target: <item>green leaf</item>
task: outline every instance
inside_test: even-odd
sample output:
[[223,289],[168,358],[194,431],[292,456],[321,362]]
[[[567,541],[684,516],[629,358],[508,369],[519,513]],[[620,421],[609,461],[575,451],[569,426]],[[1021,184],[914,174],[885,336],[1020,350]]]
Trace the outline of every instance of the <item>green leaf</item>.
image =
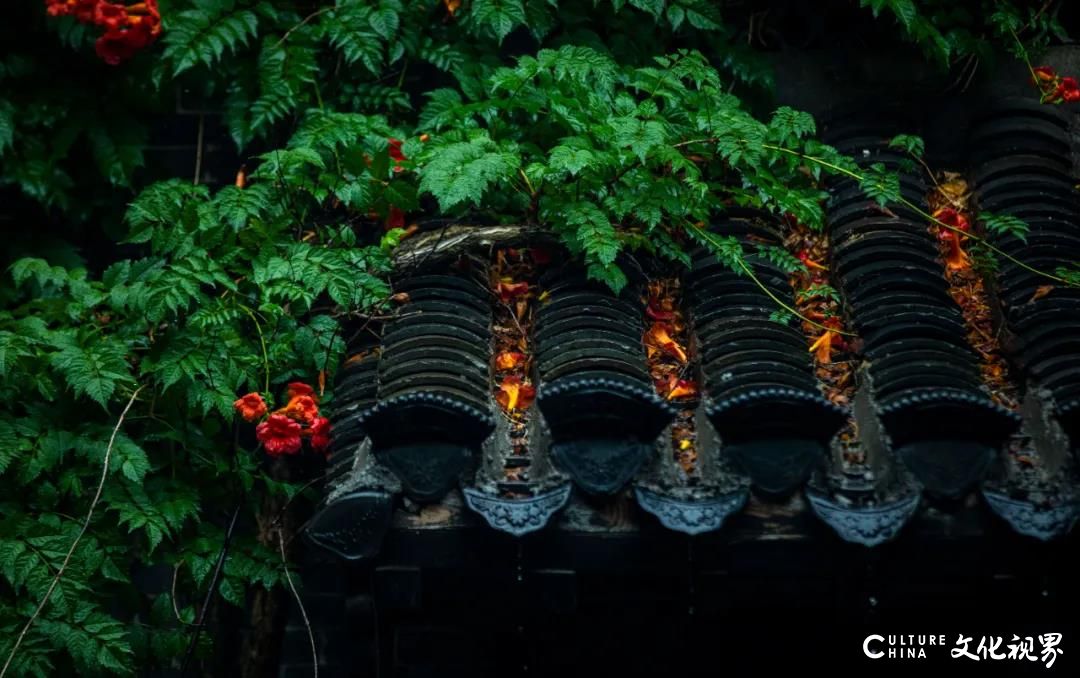
[[910,30],[918,14],[918,11],[913,0],[889,0],[889,7],[904,26],[906,28]]
[[266,185],[260,183],[244,188],[233,186],[228,186],[219,191],[213,200],[216,218],[228,224],[234,230],[238,231],[248,226],[251,221],[258,218],[266,211],[271,199],[270,190]]
[[666,137],[664,126],[660,123],[655,121],[645,121],[632,118],[620,118],[613,121],[613,127],[615,132],[616,144],[629,147],[642,163],[646,162],[646,157],[651,149],[665,143]]
[[664,9],[665,0],[629,0],[631,5],[648,13],[655,19],[659,19]]
[[[164,231],[175,235],[184,233],[184,225],[190,223],[190,207],[208,199],[208,189],[204,186],[193,186],[190,181],[173,179],[156,183],[143,190],[127,210],[125,218],[131,229],[127,242],[142,243],[151,241],[157,233]],[[166,242],[175,243],[170,237]]]
[[889,143],[890,147],[900,149],[918,158],[922,158],[925,150],[925,144],[921,137],[910,135],[897,135]]
[[469,4],[469,14],[471,19],[481,26],[491,31],[500,43],[515,27],[526,24],[526,15],[522,0],[472,0]]
[[899,176],[895,173],[888,171],[882,163],[876,163],[865,169],[859,182],[862,190],[866,196],[875,201],[884,208],[890,203],[898,203],[901,199],[900,183]]
[[775,111],[769,125],[771,135],[781,144],[793,143],[802,138],[816,135],[816,126],[813,118],[810,114],[792,109],[786,106],[782,106]]
[[1026,237],[1030,230],[1028,224],[1023,220],[1016,216],[1007,214],[997,215],[985,212],[979,214],[979,220],[983,225],[987,232],[999,236],[1011,235],[1017,238],[1022,242],[1026,242]]
[[390,29],[386,18],[374,18],[377,12],[365,3],[357,2],[342,6],[327,14],[322,23],[331,46],[340,51],[349,66],[360,62],[371,75],[379,75],[385,64],[384,46],[388,35],[381,35],[376,28],[376,24],[385,29]]
[[799,292],[798,296],[804,299],[821,298],[836,302],[840,301],[839,294],[836,289],[829,285],[824,283],[814,283],[805,289]]
[[121,343],[110,341],[101,341],[86,347],[73,343],[66,343],[51,357],[50,364],[64,376],[65,380],[77,396],[85,395],[101,405],[105,406],[119,385],[133,381],[126,360],[126,349]]
[[162,33],[165,46],[162,57],[170,62],[174,77],[200,63],[210,68],[227,53],[231,53],[248,44],[257,33],[258,19],[254,13],[245,9],[229,13],[195,9],[167,15],[167,29]]
[[372,11],[369,18],[369,22],[371,26],[383,39],[388,40],[397,32],[399,24],[398,14],[395,10],[389,7],[384,6]]
[[273,125],[283,120],[298,109],[315,83],[319,70],[314,46],[301,41],[302,34],[284,43],[272,38],[265,39],[258,61],[259,95],[251,104],[251,129],[257,134],[265,135]]
[[1064,280],[1066,284],[1072,287],[1080,287],[1080,268],[1075,264],[1071,266],[1061,266],[1055,269],[1055,275]]
[[560,145],[552,149],[548,162],[551,170],[567,172],[572,176],[576,175],[592,163],[594,159],[593,153],[587,149]]
[[615,294],[619,294],[628,282],[624,272],[617,266],[613,264],[606,264],[598,263],[592,263],[587,266],[587,274],[590,279],[606,284]]
[[594,265],[592,270],[600,271],[604,282],[610,282],[613,278],[611,268],[621,250],[621,244],[616,231],[607,215],[593,203],[581,201],[567,206],[565,210],[565,218],[568,226],[572,228],[577,248],[584,252],[587,263]]
[[799,259],[786,249],[782,247],[773,245],[759,245],[757,251],[758,255],[761,256],[774,264],[786,273],[792,273],[806,270],[806,265]]
[[770,313],[769,319],[774,322],[784,325],[789,325],[794,318],[794,314],[786,309],[782,308],[777,308]]
[[494,185],[507,180],[520,166],[521,160],[512,147],[504,148],[485,136],[478,136],[469,141],[450,144],[440,147],[437,153],[432,153],[427,164],[420,169],[420,190],[435,196],[444,211],[464,203],[479,203],[485,192]]
[[94,127],[87,132],[93,156],[103,176],[114,186],[128,186],[136,169],[144,165],[143,149],[146,143],[146,135],[141,127],[133,126],[125,128],[113,128]]
[[27,446],[22,439],[17,436],[15,427],[8,421],[0,418],[0,474],[3,474],[12,461],[16,459],[20,451],[25,450]]

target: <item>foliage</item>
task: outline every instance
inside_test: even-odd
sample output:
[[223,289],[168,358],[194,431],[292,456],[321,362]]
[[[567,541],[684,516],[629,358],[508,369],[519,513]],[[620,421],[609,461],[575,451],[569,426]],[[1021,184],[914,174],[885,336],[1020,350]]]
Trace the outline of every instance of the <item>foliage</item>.
[[[686,258],[679,242],[685,239],[688,226],[710,220],[720,194],[729,204],[756,205],[781,213],[791,213],[807,223],[821,225],[821,191],[802,170],[798,158],[785,150],[810,151],[848,165],[834,150],[811,139],[815,124],[809,115],[781,106],[766,124],[757,120],[723,89],[721,74],[698,52],[681,50],[669,56],[657,56],[651,66],[625,67],[600,51],[580,46],[564,46],[520,58],[515,66],[500,68],[488,79],[482,96],[471,99],[439,95],[420,116],[432,138],[417,156],[421,191],[435,196],[444,212],[464,204],[504,214],[529,214],[551,228],[572,253],[582,255],[592,276],[618,289],[625,280],[616,262],[623,253],[642,249],[679,262]],[[743,186],[733,185],[731,178],[741,175]]]
[[[466,0],[453,12],[436,0],[160,0],[164,33],[156,44],[117,68],[98,62],[90,33],[71,17],[48,19],[41,2],[11,3],[0,66],[0,186],[21,221],[5,265],[0,323],[0,587],[0,662],[40,600],[86,515],[116,416],[137,387],[144,387],[113,447],[100,510],[55,592],[13,658],[11,675],[101,675],[169,667],[181,655],[225,537],[224,523],[239,501],[247,523],[267,495],[293,497],[301,487],[275,479],[251,440],[235,434],[232,403],[241,392],[257,391],[270,401],[281,384],[334,370],[343,348],[342,321],[377,310],[387,297],[391,250],[409,231],[393,227],[395,214],[479,215],[543,225],[587,264],[590,275],[619,290],[631,257],[640,252],[686,266],[688,245],[705,245],[741,274],[754,256],[795,271],[804,264],[776,247],[747,254],[737,239],[704,226],[724,207],[761,207],[821,227],[822,178],[830,172],[859,173],[866,193],[884,204],[899,197],[897,178],[879,167],[863,170],[819,140],[812,116],[771,102],[773,76],[753,26],[766,14],[702,0]],[[1036,48],[1060,32],[1054,13],[997,0],[992,13],[967,11],[943,0],[860,0],[866,18],[878,16],[946,68],[990,56],[990,39],[1017,33]],[[218,112],[249,173],[233,186],[165,175],[149,142],[178,105],[192,124],[192,144]],[[279,556],[247,531],[235,537],[216,599],[240,608],[251,588],[280,586],[285,574]],[[133,566],[177,572],[172,590],[143,592],[132,579]],[[988,231],[1021,235],[1020,227],[1000,217],[983,219]],[[894,146],[920,157],[922,141],[905,135]]]
[[1029,227],[1022,219],[1012,215],[996,215],[984,212],[979,215],[979,219],[988,233],[994,234],[1000,236],[1007,235],[1011,235],[1025,242]]
[[[37,258],[20,258],[9,270],[19,301],[0,312],[0,394],[10,406],[0,417],[0,469],[5,486],[22,488],[0,506],[0,572],[18,597],[13,605],[0,605],[0,623],[6,630],[0,652],[6,658],[17,630],[47,585],[88,503],[88,480],[101,464],[116,408],[139,382],[152,390],[115,444],[102,505],[114,524],[83,543],[53,600],[20,649],[16,672],[45,675],[68,662],[79,675],[130,671],[133,652],[146,667],[152,654],[174,655],[185,644],[151,639],[111,617],[107,604],[114,594],[131,586],[125,561],[132,555],[147,563],[170,563],[182,570],[181,585],[191,592],[178,609],[182,618],[194,618],[194,593],[204,586],[224,536],[212,519],[246,488],[283,492],[256,457],[229,451],[228,423],[238,391],[262,391],[270,399],[271,385],[337,365],[342,347],[338,321],[387,297],[388,252],[377,243],[362,245],[356,236],[369,211],[387,210],[389,196],[398,201],[410,192],[394,188],[389,162],[365,162],[373,156],[386,154],[387,122],[380,117],[326,113],[310,110],[285,148],[266,153],[249,186],[214,190],[173,179],[144,190],[127,209],[128,243],[140,245],[141,257],[116,261],[98,277]],[[228,602],[242,606],[246,587],[277,585],[283,576],[279,557],[246,537],[229,555],[220,594]],[[163,619],[162,632],[175,633],[176,619]]]

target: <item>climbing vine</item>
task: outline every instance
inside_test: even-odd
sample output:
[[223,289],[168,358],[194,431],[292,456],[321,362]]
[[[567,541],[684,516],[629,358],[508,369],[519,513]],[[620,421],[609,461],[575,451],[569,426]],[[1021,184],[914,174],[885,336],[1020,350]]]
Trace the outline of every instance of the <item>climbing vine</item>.
[[[4,53],[0,58],[0,181],[7,227],[20,231],[6,250],[0,302],[0,554],[0,675],[101,675],[165,668],[211,656],[212,632],[199,635],[209,604],[238,619],[251,592],[290,584],[286,542],[235,525],[283,522],[263,514],[269,496],[292,508],[303,505],[318,477],[328,422],[308,405],[332,406],[332,377],[347,341],[342,326],[387,312],[394,249],[427,217],[523,224],[547,230],[601,282],[620,290],[636,254],[686,265],[692,244],[707,246],[733,268],[753,276],[746,257],[763,255],[794,274],[810,264],[782,250],[745,253],[740,242],[702,228],[724,206],[754,206],[781,214],[812,231],[822,227],[822,179],[832,172],[849,176],[881,203],[902,202],[897,179],[880,167],[861,167],[820,141],[812,115],[771,102],[775,78],[765,53],[775,46],[782,21],[784,3],[720,3],[703,0],[124,0],[44,0],[5,7]],[[991,58],[1029,58],[1063,35],[1056,2],[864,0],[825,13],[826,22],[855,22],[918,47],[930,63],[962,81]],[[155,161],[163,118],[179,108],[194,121],[182,173]],[[1075,80],[1032,65],[1033,84],[1048,105],[1075,100]],[[798,316],[838,345],[845,331],[795,305],[778,311]],[[935,214],[925,219],[998,257],[991,243]],[[211,173],[203,154],[224,144],[238,157],[234,166]],[[1024,225],[998,215],[978,215],[985,230],[1022,233]],[[527,384],[504,381],[508,409],[524,408]],[[663,378],[668,397],[691,397],[671,363]],[[1077,284],[1080,273],[1066,269],[1042,272],[1054,284]],[[166,585],[146,590],[142,572],[168,571]],[[922,140],[904,135],[893,144],[919,157]],[[672,292],[650,290],[655,313]],[[223,133],[208,139],[210,124],[220,121]],[[273,411],[267,401],[293,390]]]

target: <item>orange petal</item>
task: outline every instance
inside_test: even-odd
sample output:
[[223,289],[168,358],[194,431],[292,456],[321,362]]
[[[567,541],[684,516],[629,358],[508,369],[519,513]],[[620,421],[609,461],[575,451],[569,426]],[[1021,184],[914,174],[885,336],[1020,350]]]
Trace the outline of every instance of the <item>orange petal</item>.
[[835,333],[831,331],[826,331],[819,337],[815,341],[809,348],[809,352],[814,353],[817,361],[826,364],[831,362],[831,344]]
[[675,315],[674,311],[662,310],[655,301],[650,301],[646,308],[646,314],[654,320],[661,320],[668,321],[674,319]]
[[526,356],[521,352],[505,351],[497,355],[496,360],[496,367],[500,370],[508,370],[513,369],[524,362]]
[[535,399],[536,394],[536,390],[534,386],[526,382],[520,388],[518,400],[518,410],[525,410],[529,408]]
[[504,410],[511,411],[516,407],[520,391],[519,377],[507,377],[500,385],[499,392],[495,397]]
[[676,358],[683,363],[687,362],[688,358],[685,352],[679,344],[673,341],[662,344],[661,348],[668,353]]
[[646,336],[646,344],[651,345],[672,355],[680,361],[685,363],[687,360],[687,356],[684,350],[669,334],[669,326],[661,322],[654,322]]
[[827,267],[817,262],[810,257],[809,251],[804,249],[799,253],[797,258],[810,269],[827,270]]
[[509,303],[513,298],[527,294],[529,290],[529,286],[527,282],[512,282],[503,280],[499,282],[496,287],[496,291],[501,301]]
[[343,367],[349,366],[359,362],[366,358],[370,353],[370,351],[364,351],[348,357],[343,363]]
[[1048,295],[1054,289],[1054,285],[1045,285],[1037,287],[1035,292],[1032,296],[1029,301],[1035,301]]
[[672,400],[679,398],[695,397],[698,393],[697,383],[691,380],[683,380],[681,379],[676,382],[675,387],[668,392],[667,399]]
[[527,382],[523,382],[519,376],[515,375],[506,376],[500,385],[500,390],[496,397],[496,399],[505,411],[521,410],[528,409],[536,395],[535,387]]
[[967,268],[970,264],[970,260],[959,244],[958,239],[954,238],[948,241],[949,247],[949,252],[946,261],[947,265],[950,270],[957,270]]

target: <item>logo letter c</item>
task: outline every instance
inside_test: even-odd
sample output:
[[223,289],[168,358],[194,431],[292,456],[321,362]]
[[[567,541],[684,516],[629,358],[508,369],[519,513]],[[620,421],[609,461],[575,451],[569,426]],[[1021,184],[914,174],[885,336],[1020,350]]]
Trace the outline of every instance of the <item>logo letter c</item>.
[[870,647],[871,640],[883,641],[885,637],[875,634],[867,636],[863,643],[862,648],[865,655],[873,660],[884,656],[884,651],[871,652]]

